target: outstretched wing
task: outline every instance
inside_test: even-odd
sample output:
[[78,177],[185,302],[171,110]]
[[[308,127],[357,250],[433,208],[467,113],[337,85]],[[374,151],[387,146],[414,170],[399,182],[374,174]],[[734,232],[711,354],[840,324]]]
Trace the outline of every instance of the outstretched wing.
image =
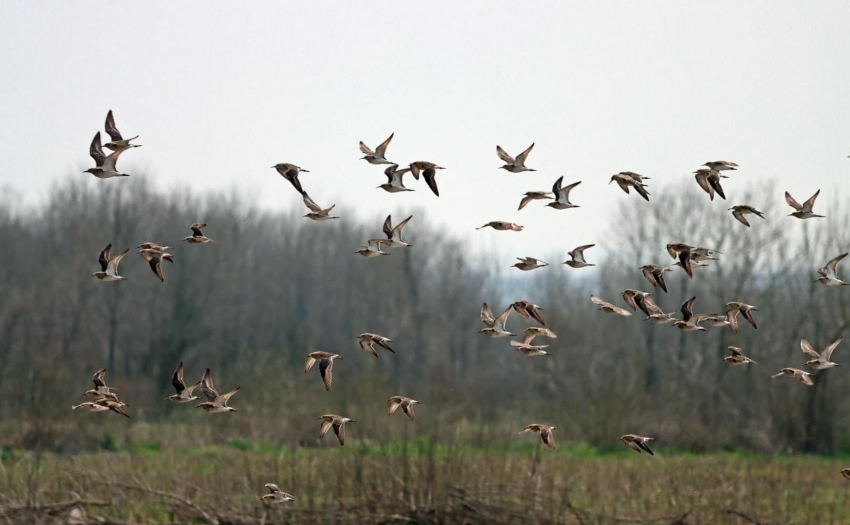
[[114,118],[112,110],[109,110],[105,121],[105,129],[107,133],[113,141],[120,141],[124,139],[115,124]]
[[798,202],[786,191],[785,194],[785,199],[787,204],[793,208],[798,211],[802,211],[803,210],[803,206]]
[[101,136],[99,130],[94,137],[92,142],[90,146],[90,155],[94,160],[96,164],[96,167],[101,167],[105,161],[106,157],[102,149],[101,142]]
[[211,372],[209,368],[207,368],[203,377],[201,381],[201,388],[206,397],[211,402],[215,401],[219,396],[219,395],[213,384],[213,381],[211,376]]
[[514,164],[514,158],[507,153],[507,152],[497,144],[496,149],[497,154],[501,160],[508,164]]
[[109,261],[109,256],[112,245],[110,242],[107,247],[103,249],[99,255],[98,260],[101,266],[102,270],[104,273],[107,269]]

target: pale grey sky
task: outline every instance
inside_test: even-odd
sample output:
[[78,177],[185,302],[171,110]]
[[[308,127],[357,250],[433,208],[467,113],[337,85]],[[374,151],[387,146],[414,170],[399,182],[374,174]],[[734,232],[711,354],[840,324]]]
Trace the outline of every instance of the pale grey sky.
[[[111,107],[124,136],[139,134],[142,147],[126,153],[118,165],[126,173],[148,171],[162,189],[184,184],[200,190],[238,187],[270,209],[303,207],[294,189],[269,166],[288,161],[312,170],[301,181],[319,205],[335,204],[342,217],[369,217],[420,207],[455,234],[469,236],[479,249],[498,245],[508,266],[512,255],[543,255],[599,240],[607,210],[624,198],[646,206],[635,194],[627,196],[608,181],[611,174],[627,169],[652,176],[650,189],[685,178],[705,160],[734,160],[742,166],[727,187],[728,202],[711,205],[712,213],[735,204],[735,191],[750,179],[779,178],[783,186],[763,199],[780,199],[785,188],[801,201],[821,187],[820,207],[832,204],[832,191],[850,176],[850,5],[844,0],[805,3],[788,1],[640,2],[201,2],[3,2],[0,35],[4,51],[0,66],[0,185],[11,186],[33,204],[43,201],[51,184],[66,176],[85,178],[91,184],[122,184],[122,180],[99,180],[80,172],[91,165],[87,146]],[[448,168],[437,175],[442,197],[436,198],[422,182],[406,181],[414,192],[395,196],[374,188],[385,181],[381,168],[359,160],[358,140],[374,146],[395,131],[387,157],[399,163],[428,159]],[[563,174],[565,183],[583,180],[571,197],[581,208],[556,212],[535,201],[520,213],[515,210],[524,190],[546,190]],[[497,168],[496,143],[515,155],[534,141],[537,145],[526,163],[538,172],[513,175]],[[527,227],[521,234],[473,228],[495,219],[515,221]],[[415,218],[406,232],[415,237]]]

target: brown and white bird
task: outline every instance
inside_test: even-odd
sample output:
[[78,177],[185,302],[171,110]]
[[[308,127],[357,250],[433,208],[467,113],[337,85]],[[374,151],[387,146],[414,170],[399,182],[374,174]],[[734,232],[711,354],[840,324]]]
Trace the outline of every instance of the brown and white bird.
[[637,311],[638,308],[648,316],[662,314],[663,312],[656,304],[654,301],[651,293],[633,289],[626,289],[621,295],[626,303],[633,311]]
[[387,239],[369,239],[366,244],[361,244],[359,249],[355,253],[367,258],[372,258],[384,255],[390,255],[381,249],[382,246],[391,244],[391,241]]
[[837,266],[849,253],[844,253],[831,260],[823,267],[817,270],[821,277],[820,277],[814,281],[830,287],[849,285],[849,283],[843,281],[837,277]]
[[193,233],[192,235],[184,238],[184,241],[190,244],[200,244],[209,243],[214,241],[203,234],[202,229],[208,225],[205,223],[193,223],[190,227]]
[[796,211],[788,215],[800,219],[821,218],[825,216],[813,213],[812,209],[818,196],[819,196],[820,190],[818,189],[815,194],[805,201],[802,205],[798,202],[786,191],[785,196],[786,203]]
[[629,187],[634,188],[639,195],[647,201],[649,201],[649,194],[645,187],[645,185],[631,176],[623,173],[619,173],[612,176],[609,183],[616,182],[621,189],[628,194],[630,193]]
[[591,295],[590,298],[593,303],[599,306],[599,310],[609,314],[613,314],[623,316],[631,316],[632,312],[622,308],[616,306],[593,295]]
[[335,204],[328,208],[324,209],[319,206],[305,191],[302,194],[303,201],[305,205],[311,212],[303,216],[317,222],[325,221],[335,219],[339,219],[339,217],[329,215],[335,206]]
[[512,265],[512,267],[515,267],[523,271],[529,271],[547,266],[550,265],[549,264],[532,257],[517,258],[519,262]]
[[720,178],[725,176],[721,175],[719,171],[711,169],[701,169],[694,172],[696,181],[700,187],[702,189],[710,196],[710,200],[713,201],[715,193],[725,200],[725,195],[720,182]]
[[105,384],[105,374],[107,370],[106,368],[101,368],[91,378],[96,388],[85,391],[84,395],[95,397],[100,397],[113,395],[112,389]]
[[393,133],[373,151],[360,140],[359,146],[360,150],[365,156],[360,158],[363,160],[367,160],[367,162],[374,165],[387,164],[394,164],[387,160],[385,156],[386,150],[389,144],[394,137],[394,133]]
[[93,402],[85,402],[78,405],[72,406],[72,410],[81,409],[91,412],[113,411],[130,419],[130,415],[125,412],[122,407],[127,406],[125,403],[119,401],[115,401],[109,398],[102,398]]
[[536,336],[534,333],[526,333],[522,341],[523,342],[513,341],[509,342],[515,349],[524,355],[532,357],[535,356],[541,356],[552,355],[543,349],[548,348],[549,345],[532,345],[531,343]]
[[731,354],[731,355],[724,357],[724,361],[732,365],[741,365],[750,363],[755,364],[759,364],[748,357],[744,356],[741,348],[734,346],[729,346],[727,347]]
[[410,170],[416,180],[419,180],[420,172],[423,176],[426,183],[435,195],[439,197],[439,192],[435,178],[436,174],[436,170],[441,169],[439,170],[446,169],[430,162],[424,161],[416,161],[409,165]]
[[625,445],[639,453],[646,452],[651,455],[654,456],[653,452],[646,443],[654,440],[654,438],[640,436],[632,434],[625,434],[620,439]]
[[512,173],[518,173],[528,171],[535,171],[537,170],[525,166],[525,162],[529,154],[534,146],[533,142],[528,148],[521,153],[515,158],[511,156],[502,148],[498,144],[495,148],[498,156],[505,164],[498,169],[504,169]]
[[115,177],[123,177],[130,175],[121,173],[117,170],[116,164],[119,157],[127,148],[116,150],[107,157],[104,153],[101,146],[101,139],[100,132],[97,132],[90,146],[90,155],[94,160],[97,166],[85,170],[84,173],[89,173],[100,179],[105,179]]
[[534,326],[525,328],[525,336],[533,335],[535,337],[544,337],[553,339],[558,337],[551,329],[540,327]]
[[681,309],[683,316],[682,320],[677,320],[673,325],[683,331],[706,331],[707,329],[699,324],[706,316],[706,314],[694,314],[692,310],[693,304],[695,302],[696,296],[689,299],[682,304]]
[[745,216],[747,214],[753,214],[765,220],[763,213],[757,210],[753,207],[748,205],[738,205],[728,209],[732,212],[734,218],[746,226],[750,228],[750,224],[747,220]]
[[193,396],[193,390],[201,385],[203,380],[191,386],[187,386],[184,380],[183,365],[184,367],[183,361],[180,361],[172,376],[172,384],[176,390],[176,394],[169,396],[168,400],[177,403],[184,403],[199,399],[198,396]]
[[845,479],[850,480],[850,468],[844,468],[846,469],[842,469],[840,472]]
[[384,174],[387,176],[388,182],[380,185],[376,188],[380,188],[390,193],[397,193],[402,192],[415,191],[404,186],[403,181],[403,175],[412,170],[408,168],[399,169],[397,164],[392,164],[384,170]]
[[357,338],[362,349],[363,349],[372,355],[376,358],[379,356],[374,346],[375,344],[395,354],[395,351],[387,344],[393,341],[387,337],[371,333],[362,333]]
[[304,191],[298,178],[300,173],[303,172],[309,173],[309,171],[291,163],[278,163],[270,168],[276,169],[278,173],[291,183],[299,193],[303,195]]
[[532,432],[539,433],[544,444],[551,450],[555,450],[556,446],[553,431],[559,427],[542,424],[531,424],[518,433]]
[[712,170],[720,171],[729,170],[736,170],[739,166],[735,162],[718,160],[720,161],[710,161],[702,164]]
[[407,224],[412,219],[412,215],[407,218],[403,221],[399,223],[394,227],[392,226],[391,215],[388,215],[383,225],[382,230],[387,237],[386,246],[391,249],[394,249],[402,247],[410,247],[411,245],[403,240],[403,231]]
[[488,227],[498,231],[522,231],[524,227],[515,223],[504,221],[491,221],[480,227],[477,227],[476,230],[479,230]]
[[738,331],[738,322],[737,317],[739,313],[757,330],[757,325],[751,311],[758,311],[757,307],[740,302],[733,301],[727,303],[727,314],[732,330],[737,333]]
[[664,272],[672,272],[672,268],[671,268],[656,264],[648,264],[642,266],[639,268],[644,276],[650,283],[654,287],[660,287],[666,294],[667,288],[664,276]]
[[242,388],[240,387],[224,394],[219,394],[214,386],[210,369],[207,368],[201,382],[200,386],[208,401],[195,405],[208,412],[213,413],[236,412],[236,409],[227,405],[228,400]]
[[143,249],[138,252],[141,256],[149,265],[154,274],[158,277],[161,282],[164,282],[164,276],[162,266],[162,261],[167,260],[172,263],[174,262],[173,255],[159,250],[151,249]]
[[571,260],[565,261],[564,264],[576,269],[591,266],[595,266],[595,264],[588,263],[585,259],[584,255],[584,251],[595,246],[595,244],[591,244],[587,245],[583,245],[575,248],[567,254],[571,257]]
[[110,252],[112,245],[110,242],[100,253],[98,259],[101,266],[101,271],[95,272],[90,276],[96,276],[99,280],[108,282],[113,281],[118,281],[128,279],[117,274],[118,266],[123,258],[129,253],[130,247],[110,259]]
[[135,147],[139,147],[142,145],[136,144],[131,144],[131,141],[136,139],[139,135],[127,139],[123,139],[122,135],[116,127],[112,110],[109,110],[105,121],[105,130],[112,140],[103,146],[113,151],[120,151]]
[[527,204],[533,200],[550,200],[553,198],[551,192],[537,191],[532,191],[530,192],[526,192],[521,200],[519,205],[518,210],[522,210]]
[[395,413],[400,406],[402,410],[412,422],[415,418],[415,412],[413,406],[415,404],[421,404],[421,402],[408,397],[400,396],[394,396],[388,399],[389,403],[388,415],[391,415]]
[[343,446],[345,439],[345,424],[351,422],[356,422],[355,420],[337,415],[333,414],[326,414],[317,419],[322,419],[322,423],[319,436],[320,439],[324,437],[332,427],[338,438],[340,445]]
[[494,318],[493,314],[487,303],[483,303],[480,313],[480,317],[487,327],[478,332],[492,338],[510,337],[516,335],[506,330],[506,321],[514,305],[509,305],[499,316]]
[[293,501],[296,499],[291,495],[282,491],[276,484],[271,483],[267,483],[264,485],[270,492],[264,495],[260,499],[267,503],[282,503],[288,501]]
[[527,300],[520,300],[515,302],[511,305],[516,312],[521,316],[526,319],[532,318],[542,326],[546,326],[538,310],[543,310],[543,308]]
[[810,373],[795,368],[788,367],[780,369],[780,372],[771,377],[774,378],[785,375],[802,382],[808,386],[813,386],[814,382],[813,381]]
[[806,338],[801,339],[801,350],[810,357],[813,358],[805,363],[808,366],[817,370],[821,370],[839,366],[839,364],[830,361],[833,352],[842,341],[844,337],[841,337],[831,343],[819,353],[814,348]]
[[548,203],[546,206],[559,210],[580,207],[575,205],[570,202],[569,197],[570,191],[582,183],[580,181],[573,183],[565,187],[561,187],[563,176],[556,180],[553,186],[552,191],[555,197],[554,202]]
[[319,362],[319,371],[325,387],[328,392],[331,389],[332,381],[332,372],[334,360],[344,360],[340,355],[322,351],[317,351],[308,354],[304,371],[306,374],[312,368],[317,361]]

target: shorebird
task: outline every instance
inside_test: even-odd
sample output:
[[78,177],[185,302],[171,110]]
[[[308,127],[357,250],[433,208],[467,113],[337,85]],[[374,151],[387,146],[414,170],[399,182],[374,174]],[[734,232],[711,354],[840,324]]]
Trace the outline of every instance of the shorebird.
[[557,336],[551,329],[533,326],[532,326],[525,329],[525,333],[526,337],[530,335],[537,337],[557,338]]
[[849,283],[843,281],[837,277],[837,266],[849,253],[844,253],[831,260],[823,267],[818,269],[818,273],[822,276],[814,281],[831,287],[848,285]]
[[709,248],[699,247],[695,247],[691,249],[691,260],[698,262],[709,260],[720,260],[715,256],[723,253]]
[[701,188],[710,196],[710,200],[713,201],[715,193],[725,200],[725,194],[720,183],[720,178],[725,176],[720,175],[719,171],[711,169],[701,169],[694,172],[696,181]]
[[507,152],[498,145],[496,147],[496,152],[500,159],[506,163],[498,169],[504,169],[512,173],[518,173],[526,171],[535,171],[537,170],[526,167],[524,163],[528,155],[534,147],[534,142],[528,148],[521,153],[515,158],[511,157]]
[[280,503],[289,501],[293,501],[296,499],[291,495],[283,491],[275,484],[271,483],[267,483],[264,485],[270,492],[264,495],[260,499],[267,503]]
[[404,396],[394,396],[388,399],[389,403],[388,415],[392,415],[400,407],[410,420],[415,420],[415,412],[413,406],[415,404],[421,404],[421,402]]
[[539,356],[552,355],[548,352],[543,350],[550,345],[534,345],[530,344],[536,335],[532,333],[524,335],[522,342],[514,341],[510,342],[511,346],[516,347],[516,350],[527,356]]
[[727,309],[727,315],[730,325],[734,332],[738,333],[738,322],[737,317],[739,312],[756,330],[757,326],[751,311],[758,311],[758,308],[748,304],[735,301],[726,303]]
[[539,433],[544,444],[553,451],[556,447],[553,432],[557,427],[541,424],[530,424],[518,433],[522,434],[530,431],[532,432]]
[[384,222],[382,230],[387,237],[386,244],[388,248],[393,249],[401,247],[407,247],[412,246],[403,240],[403,231],[408,222],[412,219],[412,215],[392,228],[391,215],[388,215]]
[[593,295],[591,295],[591,301],[595,304],[599,306],[599,310],[609,314],[614,314],[624,316],[630,316],[633,314],[631,312],[625,309],[616,306]]
[[675,265],[682,267],[691,279],[693,276],[693,267],[706,266],[706,264],[702,264],[701,261],[710,260],[718,260],[714,256],[721,253],[708,248],[696,247],[681,243],[671,243],[667,245],[667,250],[673,259],[679,259]]
[[323,438],[331,427],[332,427],[342,447],[344,445],[345,433],[345,424],[349,422],[356,422],[355,420],[337,415],[333,414],[326,414],[317,419],[322,419],[322,423],[319,438]]
[[677,320],[674,324],[676,327],[684,331],[706,331],[707,329],[699,324],[706,316],[706,314],[693,314],[692,308],[696,298],[695,296],[682,303],[681,310],[683,316],[683,320]]
[[550,192],[538,191],[533,191],[529,192],[526,192],[520,202],[518,209],[518,211],[524,208],[527,204],[533,200],[551,200],[552,198]]
[[796,210],[796,211],[788,215],[800,219],[808,219],[810,218],[825,217],[821,215],[814,214],[812,210],[816,200],[819,195],[820,191],[819,188],[814,195],[813,195],[801,205],[786,191],[785,194],[785,199],[787,204]]
[[729,346],[727,347],[731,354],[731,355],[724,357],[724,361],[732,365],[741,365],[750,363],[755,364],[759,364],[750,358],[743,355],[741,348],[734,346]]
[[529,271],[546,266],[549,264],[539,260],[532,257],[525,257],[523,258],[517,258],[520,262],[514,264],[511,266],[523,271]]
[[173,248],[173,247],[152,242],[148,241],[140,243],[137,247],[141,250],[154,250],[162,252],[166,252],[168,250]]
[[415,179],[418,180],[421,172],[424,177],[425,181],[434,194],[439,197],[439,192],[435,178],[437,169],[446,169],[433,163],[424,161],[417,161],[410,164],[409,168]]
[[306,374],[312,368],[317,361],[319,362],[319,371],[326,389],[328,392],[331,388],[332,380],[332,373],[333,363],[335,359],[343,360],[342,356],[328,352],[318,351],[308,354],[304,371]]
[[555,197],[555,201],[547,204],[546,206],[554,208],[559,210],[573,208],[580,206],[572,204],[569,200],[569,195],[570,191],[581,183],[581,181],[573,183],[565,187],[561,187],[563,176],[556,180],[553,186],[552,191]]
[[373,151],[360,140],[359,146],[360,150],[365,156],[360,158],[363,160],[367,160],[367,162],[374,165],[387,164],[394,164],[386,159],[385,154],[387,148],[394,136],[393,132],[387,139],[383,142]]
[[652,323],[662,325],[678,321],[674,316],[676,312],[666,313],[662,312],[658,312],[647,316],[644,320]]
[[527,300],[521,300],[515,302],[511,305],[516,312],[525,319],[533,318],[542,326],[546,326],[538,310],[542,310],[543,308]]
[[105,155],[102,149],[100,132],[97,132],[90,146],[90,155],[94,160],[96,164],[95,168],[90,168],[84,171],[84,173],[89,173],[98,178],[105,179],[115,177],[119,177],[130,176],[127,174],[121,173],[117,171],[116,164],[119,157],[127,148],[115,151],[108,156]]
[[412,170],[409,168],[398,169],[398,164],[392,164],[384,170],[384,174],[388,177],[388,182],[380,185],[376,188],[381,188],[390,193],[395,193],[411,191],[415,191],[415,190],[406,188],[403,184],[403,175]]
[[666,294],[667,288],[664,278],[664,272],[672,272],[672,268],[667,267],[655,264],[648,264],[642,266],[639,268],[644,276],[650,283],[654,287],[660,287]]
[[339,217],[329,215],[335,206],[335,204],[326,209],[323,209],[310,198],[307,192],[303,192],[302,195],[305,206],[312,211],[309,213],[303,216],[314,221],[324,221],[334,219],[339,219]]
[[478,332],[492,338],[510,337],[516,335],[506,330],[506,321],[514,305],[509,305],[498,317],[494,318],[492,312],[487,303],[483,303],[480,314],[480,319],[488,326]]
[[367,258],[372,258],[384,255],[390,255],[381,249],[381,245],[389,245],[391,240],[385,239],[371,239],[365,244],[360,244],[361,248],[355,252]]
[[583,245],[578,247],[567,253],[572,259],[563,263],[575,269],[591,266],[595,266],[595,264],[587,263],[584,257],[584,252],[585,250],[595,246],[595,244],[588,245]]
[[154,274],[158,277],[161,282],[164,282],[164,276],[162,268],[162,261],[167,260],[172,263],[174,262],[173,255],[159,250],[151,249],[143,249],[138,252],[141,256],[149,265]]
[[107,370],[106,368],[102,368],[95,373],[92,378],[95,388],[86,391],[84,395],[87,395],[95,397],[114,395],[111,388],[106,385],[105,380],[105,374]]
[[136,144],[131,144],[131,141],[137,139],[138,135],[128,139],[124,139],[115,124],[112,110],[109,110],[105,122],[105,130],[112,140],[103,146],[113,151],[117,151],[124,150],[135,147],[139,147],[142,145]]
[[491,221],[480,227],[476,227],[476,231],[487,227],[491,227],[495,230],[502,231],[522,231],[524,227],[515,223],[504,221]]
[[840,337],[825,348],[819,353],[815,350],[809,341],[805,338],[802,339],[800,345],[803,352],[813,358],[805,363],[808,366],[817,370],[821,370],[839,366],[839,364],[830,361],[832,353],[835,349],[842,341],[844,337]]
[[846,469],[842,469],[840,472],[845,479],[850,480],[850,468],[844,468]]
[[640,436],[632,434],[625,434],[620,439],[625,445],[639,453],[646,452],[654,457],[654,454],[647,444],[649,442],[654,440],[654,438]]
[[228,399],[238,392],[241,386],[227,393],[220,395],[214,387],[210,369],[207,368],[201,380],[200,386],[208,401],[203,402],[196,406],[208,412],[213,413],[235,412],[236,409],[227,405]]
[[753,207],[748,205],[738,205],[728,209],[733,213],[734,218],[746,226],[750,228],[750,224],[747,220],[745,216],[747,214],[753,214],[765,219],[763,213],[757,210]]
[[118,266],[120,262],[129,251],[130,247],[110,259],[111,242],[99,255],[98,260],[101,266],[102,270],[94,273],[90,276],[96,276],[100,281],[120,281],[128,278],[118,275]]
[[193,223],[190,227],[193,233],[192,235],[184,238],[184,241],[190,244],[200,244],[209,243],[214,241],[203,234],[202,229],[208,225],[205,223]]
[[702,164],[712,170],[720,171],[729,170],[736,170],[738,166],[735,162],[727,161],[710,161]]
[[362,349],[366,350],[370,354],[377,358],[378,354],[374,346],[376,344],[385,349],[395,354],[395,351],[387,344],[393,341],[387,337],[371,333],[362,333],[357,338]]
[[80,408],[92,412],[113,411],[130,419],[130,415],[125,412],[122,407],[127,406],[125,403],[118,401],[114,401],[107,398],[103,398],[93,402],[86,402],[70,407],[74,410]]
[[663,314],[663,311],[655,304],[651,293],[633,289],[626,289],[621,295],[626,303],[633,311],[637,311],[638,308],[648,316]]
[[608,184],[615,181],[623,191],[628,194],[630,194],[629,187],[633,187],[638,194],[647,201],[649,201],[649,193],[645,190],[645,185],[640,182],[631,176],[620,173],[612,176]]
[[193,395],[193,390],[201,386],[202,380],[188,388],[183,377],[183,361],[180,361],[172,376],[172,384],[176,390],[176,394],[169,396],[168,400],[177,403],[184,403],[199,399],[199,397]]
[[710,326],[714,328],[720,328],[731,327],[731,323],[729,320],[729,314],[706,314],[703,318],[702,322],[704,322]]
[[298,178],[300,172],[305,172],[309,173],[309,170],[300,167],[290,163],[278,163],[270,168],[276,169],[278,173],[291,183],[300,194],[304,194],[301,184]]
[[771,377],[774,378],[784,375],[786,375],[800,381],[809,386],[813,386],[814,382],[813,381],[810,373],[795,368],[787,367],[781,369],[780,372]]

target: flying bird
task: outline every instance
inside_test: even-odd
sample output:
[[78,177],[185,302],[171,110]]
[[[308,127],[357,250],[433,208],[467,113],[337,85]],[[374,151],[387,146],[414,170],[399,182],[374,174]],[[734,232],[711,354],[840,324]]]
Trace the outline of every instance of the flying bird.
[[139,135],[127,139],[123,139],[122,135],[116,127],[112,110],[109,110],[105,122],[105,130],[112,140],[103,146],[113,151],[118,151],[142,146],[138,144],[131,144],[131,141],[136,139]]
[[559,427],[542,424],[531,424],[518,433],[532,432],[539,433],[544,444],[551,450],[555,450],[556,446],[553,431]]
[[98,260],[101,266],[101,271],[96,272],[91,275],[97,277],[99,280],[108,282],[113,281],[119,281],[127,278],[118,275],[118,265],[124,257],[129,252],[130,248],[128,248],[111,258],[110,257],[110,252],[112,244],[110,243],[99,255]]
[[738,205],[728,209],[733,213],[734,218],[746,226],[750,228],[750,224],[747,220],[745,216],[747,214],[753,214],[765,220],[763,213],[757,210],[753,207],[748,205]]
[[631,312],[625,309],[616,306],[593,295],[591,295],[591,301],[595,304],[599,306],[599,310],[609,314],[613,314],[623,316],[630,316],[633,314]]
[[439,197],[439,192],[435,178],[436,174],[436,170],[441,169],[439,170],[446,169],[430,162],[424,161],[417,161],[410,164],[409,168],[415,179],[418,180],[421,173],[424,177],[425,181],[434,194]]
[[129,176],[128,174],[120,173],[117,169],[116,164],[119,157],[127,148],[116,150],[107,157],[104,153],[101,146],[101,139],[100,132],[97,132],[90,146],[90,155],[94,160],[97,166],[85,170],[84,173],[89,173],[98,178],[105,179],[115,177],[120,177]]
[[734,332],[738,333],[738,324],[737,317],[739,313],[757,330],[757,325],[751,311],[758,311],[757,307],[740,302],[733,301],[727,303],[727,314],[731,327]]
[[270,168],[276,169],[278,173],[291,183],[300,194],[305,194],[298,177],[301,172],[305,172],[309,173],[309,171],[291,163],[278,163]]
[[559,210],[580,207],[571,203],[569,199],[569,195],[572,189],[579,185],[582,181],[575,182],[565,187],[561,187],[563,176],[556,180],[553,186],[552,193],[554,194],[555,198],[554,202],[549,203],[545,206],[551,207]]
[[710,161],[702,164],[712,170],[718,171],[731,170],[736,170],[739,166],[735,162],[727,161]]
[[802,339],[800,345],[803,352],[812,358],[804,364],[817,370],[821,370],[835,367],[840,365],[830,361],[832,353],[835,349],[842,341],[844,337],[841,337],[831,343],[819,353],[815,350],[809,341],[805,338]]
[[282,491],[276,484],[270,483],[266,483],[264,486],[269,490],[268,494],[263,495],[260,499],[267,503],[282,503],[288,501],[293,501],[296,499],[291,495]]
[[384,170],[384,174],[387,176],[388,182],[380,185],[376,188],[381,188],[390,193],[395,193],[411,191],[416,191],[412,189],[406,188],[403,183],[403,175],[412,170],[409,168],[398,169],[398,164],[392,164]]
[[654,457],[654,454],[647,444],[649,442],[654,440],[654,438],[640,436],[632,434],[625,434],[620,439],[625,445],[639,453],[646,452]]
[[813,195],[801,205],[786,191],[785,196],[786,203],[797,211],[788,215],[800,219],[821,218],[825,216],[815,214],[812,210],[816,200],[820,192],[819,188],[814,195]]
[[511,266],[523,271],[529,271],[546,266],[549,264],[539,260],[532,257],[526,257],[524,258],[517,258],[520,262],[514,264]]
[[844,253],[831,260],[823,267],[818,269],[818,273],[822,276],[814,281],[831,287],[838,286],[842,286],[850,284],[839,279],[837,275],[837,269],[838,265],[849,253]]
[[208,401],[195,405],[208,412],[213,413],[236,412],[236,409],[227,405],[228,399],[238,392],[241,386],[229,392],[220,395],[214,386],[210,369],[207,368],[202,378],[200,386]]
[[311,212],[303,216],[312,220],[319,222],[334,219],[339,219],[339,217],[329,215],[335,206],[335,204],[328,208],[324,209],[319,206],[305,191],[302,194],[303,201],[305,205]]
[[565,261],[564,264],[576,269],[591,266],[595,266],[595,264],[587,263],[584,257],[584,251],[590,248],[595,246],[595,244],[591,244],[587,245],[583,245],[576,248],[569,252],[568,253],[572,260]]
[[674,326],[684,331],[706,331],[707,329],[699,324],[706,316],[706,314],[693,314],[692,308],[696,298],[696,295],[683,303],[681,307],[683,318],[680,320],[675,321]]
[[393,341],[387,337],[371,333],[363,333],[358,336],[360,347],[365,350],[376,358],[379,356],[374,346],[375,344],[395,354],[395,351],[387,344]]
[[95,397],[99,397],[113,395],[112,389],[105,384],[105,374],[107,370],[106,368],[102,368],[95,373],[92,378],[95,388],[86,391],[84,395],[87,395]]
[[322,423],[319,438],[323,438],[332,427],[338,438],[340,445],[343,446],[345,438],[345,424],[351,422],[356,422],[355,420],[337,415],[333,414],[326,414],[317,419],[322,419]]
[[394,136],[393,132],[387,139],[383,142],[373,151],[360,140],[359,146],[360,150],[365,156],[360,158],[363,160],[367,160],[367,162],[374,165],[387,164],[394,164],[386,159],[385,154],[387,148]]
[[507,163],[498,169],[504,169],[512,173],[518,173],[526,171],[537,171],[525,166],[525,161],[534,146],[533,142],[528,148],[521,153],[515,158],[511,157],[505,150],[498,145],[496,147],[497,154],[502,161]]
[[645,190],[645,185],[631,176],[621,173],[619,173],[612,176],[608,184],[615,181],[623,191],[628,194],[630,193],[629,187],[633,187],[639,195],[647,201],[649,201],[649,193]]
[[550,192],[538,191],[533,191],[529,192],[526,192],[520,202],[518,209],[518,211],[523,209],[527,204],[533,200],[551,200],[552,198]]
[[522,231],[524,227],[515,223],[504,221],[491,221],[480,227],[476,227],[476,231],[488,227],[490,227],[495,230],[502,231]]
[[666,294],[667,288],[664,276],[664,272],[672,272],[672,268],[667,267],[655,264],[648,264],[642,266],[639,268],[644,276],[650,283],[653,287],[660,287]]
[[193,390],[201,385],[203,380],[189,387],[186,384],[183,377],[183,361],[180,361],[172,376],[172,384],[176,390],[176,394],[169,396],[168,400],[178,403],[184,403],[199,399],[198,396],[193,396]]
[[355,253],[367,258],[372,258],[384,255],[390,255],[381,249],[381,245],[390,245],[391,241],[387,239],[371,239],[365,244],[361,244],[359,249]]
[[404,396],[394,396],[388,399],[389,403],[388,415],[391,415],[395,413],[400,406],[402,410],[412,422],[415,418],[415,412],[413,406],[415,404],[421,404],[421,402]]
[[403,240],[403,231],[407,224],[412,219],[412,215],[407,218],[403,221],[399,223],[394,227],[392,226],[391,215],[388,215],[383,225],[382,229],[387,238],[388,242],[385,243],[389,249],[393,249],[403,247],[409,247],[412,246]]
[[495,338],[510,337],[516,335],[506,330],[506,321],[514,305],[509,305],[499,316],[495,318],[487,303],[483,303],[480,314],[480,319],[488,326],[478,332],[490,337]]
[[531,343],[536,336],[534,333],[527,333],[521,342],[515,341],[510,342],[511,346],[516,347],[516,350],[527,356],[539,356],[552,355],[544,350],[550,345],[532,345]]
[[539,312],[543,308],[527,300],[521,300],[515,302],[511,305],[516,312],[521,316],[526,319],[532,318],[542,326],[546,326]]
[[342,360],[342,356],[328,352],[318,351],[308,354],[304,371],[306,374],[312,368],[317,361],[319,362],[319,371],[326,389],[328,392],[331,388],[332,382],[332,373],[333,363],[335,359]]
[[214,241],[203,234],[202,229],[208,225],[205,223],[193,223],[190,227],[193,233],[192,235],[184,238],[184,241],[190,244],[200,244],[209,243]]
[[748,357],[744,356],[741,348],[734,346],[727,346],[728,350],[732,353],[728,356],[724,357],[724,361],[732,365],[741,365],[750,363],[755,364],[759,364]]
[[159,250],[151,249],[143,249],[138,252],[141,256],[149,265],[154,274],[158,277],[161,282],[164,282],[164,276],[162,268],[162,261],[167,260],[172,263],[174,262],[173,255]]
[[813,386],[814,382],[813,381],[810,373],[795,368],[788,367],[780,369],[780,372],[771,377],[774,378],[785,375],[802,382],[808,386]]

